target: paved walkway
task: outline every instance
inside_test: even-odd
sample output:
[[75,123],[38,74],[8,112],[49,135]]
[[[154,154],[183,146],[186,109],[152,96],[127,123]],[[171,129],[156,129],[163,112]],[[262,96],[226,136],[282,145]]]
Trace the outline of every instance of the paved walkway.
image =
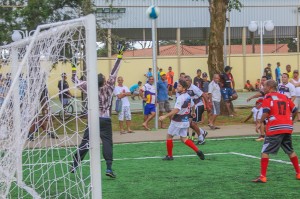
[[[160,129],[156,131],[137,131],[134,133],[130,133],[120,135],[120,133],[118,132],[113,132],[113,139],[114,143],[140,142],[147,141],[161,141],[166,139],[167,129]],[[218,130],[210,130],[209,127],[204,127],[202,128],[206,130],[209,132],[207,138],[227,137],[234,136],[258,136],[258,135],[255,131],[254,124],[240,124],[242,125],[237,125],[219,126],[222,128]],[[294,126],[294,132],[300,132],[300,124],[298,121]]]

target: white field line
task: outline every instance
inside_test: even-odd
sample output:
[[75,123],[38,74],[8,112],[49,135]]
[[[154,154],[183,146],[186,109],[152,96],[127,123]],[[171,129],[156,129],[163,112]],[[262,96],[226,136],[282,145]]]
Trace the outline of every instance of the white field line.
[[[258,137],[256,136],[247,136],[243,137],[233,137],[217,138],[208,138],[205,140],[212,141],[219,141],[234,140],[251,139],[255,139]],[[144,144],[161,143],[165,143],[165,141],[146,141],[144,142],[138,142],[130,143],[132,142],[124,143],[114,143],[114,145],[128,145],[133,144],[131,145],[140,144]],[[294,135],[294,134],[291,136],[296,137],[300,137],[300,133],[299,135]],[[182,142],[179,140],[174,140],[174,142]]]
[[[243,153],[229,152],[232,154],[245,157],[255,159],[261,159],[261,157],[259,157],[251,155],[243,154]],[[291,162],[282,160],[273,159],[269,159],[269,161],[271,161],[284,164],[289,164],[290,166]]]
[[[260,159],[260,157],[255,156],[241,153],[233,152],[229,152],[227,153],[213,153],[205,154],[205,156],[224,155],[235,155],[249,158],[256,159]],[[137,160],[156,159],[161,159],[164,157],[160,156],[153,156],[151,157],[146,157],[128,158],[117,158],[113,160],[116,161],[120,161],[133,160]],[[59,161],[55,161],[51,162],[42,163],[30,164],[25,164],[22,166],[27,166],[46,165],[50,166],[48,165],[63,164],[67,164],[69,165],[73,162],[71,161],[63,161],[65,162]],[[272,159],[268,159],[271,161],[284,164],[291,164],[290,162],[282,160]],[[180,155],[172,156],[176,158],[192,157],[197,156],[194,154],[190,155]],[[81,162],[84,163],[82,164],[89,162],[89,160],[85,160]],[[103,159],[100,161],[104,161]]]

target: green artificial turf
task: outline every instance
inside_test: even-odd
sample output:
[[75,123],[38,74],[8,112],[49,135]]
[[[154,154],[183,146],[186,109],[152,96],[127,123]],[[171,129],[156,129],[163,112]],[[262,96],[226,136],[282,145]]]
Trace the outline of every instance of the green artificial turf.
[[[155,142],[124,144],[114,144],[114,158],[113,169],[117,175],[117,179],[111,179],[105,176],[105,162],[102,162],[102,177],[103,199],[137,199],[206,198],[220,198],[224,199],[241,198],[292,198],[300,198],[300,181],[295,180],[295,173],[292,165],[284,163],[289,162],[289,158],[281,151],[276,155],[272,155],[271,159],[281,160],[285,162],[279,162],[270,161],[267,174],[268,182],[264,184],[254,183],[250,181],[259,176],[260,172],[260,162],[259,158],[262,145],[262,142],[257,142],[252,138],[233,138],[229,139],[208,139],[205,145],[199,147],[206,155],[206,160],[200,160],[190,148],[178,141],[174,142],[174,147],[173,154],[175,157],[174,161],[162,161],[161,159],[166,153],[165,142]],[[89,194],[89,163],[87,160],[76,174],[68,174],[68,164],[58,164],[55,166],[34,166],[39,172],[32,176],[35,180],[35,186],[39,185],[36,192],[41,193],[43,189],[47,190],[43,198],[83,198]],[[63,149],[45,152],[41,151],[33,152],[24,151],[23,161],[27,157],[32,157],[31,161],[48,162],[57,161],[61,160],[66,161],[70,161],[72,152],[76,149],[70,148],[66,150]],[[298,134],[293,137],[295,152],[300,151],[300,138]],[[30,166],[24,166],[24,177],[29,175],[29,170]],[[10,197],[15,198],[16,193],[16,188],[12,190]],[[251,157],[234,154],[229,152],[242,153]],[[28,194],[23,190],[25,198],[30,198]],[[64,187],[72,187],[65,192]],[[27,177],[25,182],[29,184],[29,178]],[[59,177],[66,173],[64,179]],[[84,178],[81,182],[80,178]],[[12,187],[16,187],[14,183]],[[89,156],[85,158],[88,160]]]

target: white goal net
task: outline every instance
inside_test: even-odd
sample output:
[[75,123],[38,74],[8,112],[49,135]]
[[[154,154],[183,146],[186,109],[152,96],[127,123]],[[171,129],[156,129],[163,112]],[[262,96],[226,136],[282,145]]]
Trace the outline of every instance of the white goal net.
[[[32,36],[10,44],[0,47],[0,61],[1,68],[0,91],[0,198],[100,198],[101,191],[99,131],[98,112],[96,56],[96,25],[94,15],[89,16],[74,20],[39,26]],[[84,132],[89,127],[91,134],[91,142],[89,146],[91,149],[74,174],[69,172],[75,152]],[[82,93],[72,81],[72,73],[76,72],[77,76],[87,81],[87,93]]]

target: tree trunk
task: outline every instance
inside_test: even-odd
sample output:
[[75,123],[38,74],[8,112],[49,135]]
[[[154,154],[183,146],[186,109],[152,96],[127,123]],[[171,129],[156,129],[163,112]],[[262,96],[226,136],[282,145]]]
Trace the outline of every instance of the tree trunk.
[[224,35],[224,31],[226,23],[226,13],[228,6],[228,0],[209,0],[209,5],[210,3],[209,9],[211,22],[210,20],[209,46],[208,67],[210,78],[212,79],[213,75],[215,74],[219,74],[223,72],[224,64],[223,55]]

